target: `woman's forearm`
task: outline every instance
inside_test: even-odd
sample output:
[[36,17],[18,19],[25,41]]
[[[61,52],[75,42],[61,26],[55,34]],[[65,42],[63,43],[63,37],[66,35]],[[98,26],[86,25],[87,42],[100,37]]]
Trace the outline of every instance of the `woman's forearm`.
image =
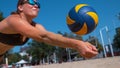
[[65,48],[68,47],[66,48],[71,48],[76,49],[77,48],[77,44],[80,44],[76,42],[79,40],[77,40],[65,37],[62,36],[62,35],[51,33],[53,32],[48,32],[47,34],[43,39],[44,42],[47,43],[57,46]]

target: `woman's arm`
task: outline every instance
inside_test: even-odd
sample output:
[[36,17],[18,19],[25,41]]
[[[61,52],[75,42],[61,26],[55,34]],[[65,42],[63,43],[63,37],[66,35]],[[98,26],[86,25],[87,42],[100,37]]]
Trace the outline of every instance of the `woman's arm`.
[[14,18],[11,17],[8,21],[9,26],[15,31],[23,35],[31,38],[37,41],[42,42],[48,43],[53,45],[56,46],[62,47],[67,48],[65,47],[76,49],[83,57],[90,58],[96,55],[97,55],[97,50],[94,46],[87,42],[85,42],[78,40],[67,38],[57,34],[47,31],[46,31],[42,25],[37,24],[36,27],[31,26],[27,21],[23,20],[20,18],[16,18],[12,17]]

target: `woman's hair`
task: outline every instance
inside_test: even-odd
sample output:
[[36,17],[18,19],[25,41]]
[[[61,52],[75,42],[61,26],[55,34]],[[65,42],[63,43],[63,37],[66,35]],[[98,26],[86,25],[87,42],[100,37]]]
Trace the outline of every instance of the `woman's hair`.
[[18,8],[18,6],[23,4],[25,0],[18,0],[17,6],[17,10],[10,13],[13,14],[19,14],[21,12]]

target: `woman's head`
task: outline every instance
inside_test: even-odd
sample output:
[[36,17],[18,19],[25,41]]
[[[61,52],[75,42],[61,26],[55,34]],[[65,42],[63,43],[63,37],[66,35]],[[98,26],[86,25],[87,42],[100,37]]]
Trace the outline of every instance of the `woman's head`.
[[40,7],[40,5],[38,1],[36,0],[18,0],[17,7],[17,11],[14,13],[14,11],[12,14],[17,14],[15,13],[19,14],[22,12],[26,13],[30,13],[31,12],[32,13],[34,11],[38,12],[38,11]]

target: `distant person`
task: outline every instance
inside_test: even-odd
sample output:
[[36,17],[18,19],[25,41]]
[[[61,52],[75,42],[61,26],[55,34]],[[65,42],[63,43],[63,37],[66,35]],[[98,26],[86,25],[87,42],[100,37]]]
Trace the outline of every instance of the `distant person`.
[[[80,54],[82,56],[86,58],[91,58],[97,55],[98,53],[96,47],[91,44],[90,43],[79,40],[69,38],[61,36],[62,35],[56,34],[52,32],[47,31],[42,25],[37,23],[32,20],[36,17],[37,17],[38,13],[40,9],[40,5],[38,1],[36,0],[18,0],[17,9],[16,11],[11,13],[12,14],[0,22],[0,60],[4,59],[2,58],[5,52],[17,45],[22,45],[27,42],[29,38],[31,38],[39,42],[42,42],[54,45],[55,46],[57,46],[65,48],[71,48],[77,50]],[[51,22],[50,22],[51,24],[53,23]],[[8,8],[10,8],[9,6]],[[52,28],[54,28],[53,26]]]
[[16,68],[16,64],[14,64],[16,63],[12,64],[12,68]]

